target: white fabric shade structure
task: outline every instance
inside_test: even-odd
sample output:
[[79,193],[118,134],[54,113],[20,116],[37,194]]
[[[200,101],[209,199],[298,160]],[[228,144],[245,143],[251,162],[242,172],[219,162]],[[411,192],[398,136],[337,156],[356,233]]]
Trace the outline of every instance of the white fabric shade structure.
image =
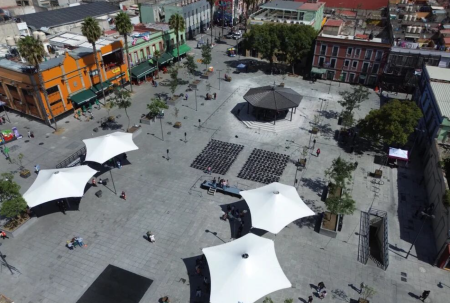
[[97,171],[87,166],[83,165],[74,167],[57,169],[40,170],[36,179],[29,189],[22,195],[30,208],[37,206],[50,201],[71,197],[83,197],[85,186]]
[[136,150],[139,148],[133,143],[132,133],[117,132],[116,132],[102,136],[83,140],[86,146],[87,151],[85,161],[89,161],[96,162],[102,164],[116,156],[123,153],[134,150]]
[[252,223],[252,227],[259,228],[275,234],[279,233],[285,226],[298,219],[305,217],[316,215],[302,200],[299,196],[295,187],[276,182],[259,188],[240,192],[241,196],[244,198],[250,209]]
[[205,254],[211,274],[211,284],[210,303],[252,303],[264,296],[278,290],[291,287],[291,284],[285,275],[277,259],[273,241],[253,234],[248,234],[238,239],[221,245],[202,249]]
[[408,161],[408,151],[406,150],[399,149],[390,147],[389,150],[389,158],[397,159],[401,160]]

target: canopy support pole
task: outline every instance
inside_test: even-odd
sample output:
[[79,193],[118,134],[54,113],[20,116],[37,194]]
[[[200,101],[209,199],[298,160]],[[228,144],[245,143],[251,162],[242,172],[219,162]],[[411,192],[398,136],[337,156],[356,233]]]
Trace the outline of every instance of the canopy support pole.
[[[110,169],[110,174],[114,190],[114,192],[117,196],[117,193],[113,177],[112,173],[112,169]],[[113,162],[115,167],[117,167],[117,163],[115,159],[115,157],[113,157]]]
[[292,121],[293,111],[295,109],[291,108],[291,116],[290,121]]

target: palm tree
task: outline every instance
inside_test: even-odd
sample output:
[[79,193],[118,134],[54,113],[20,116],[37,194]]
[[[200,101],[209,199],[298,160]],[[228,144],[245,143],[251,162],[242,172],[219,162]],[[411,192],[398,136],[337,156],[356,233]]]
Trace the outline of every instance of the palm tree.
[[213,9],[215,4],[215,0],[207,0],[208,4],[209,2],[210,8],[210,22],[211,38],[211,47],[213,43]]
[[173,29],[176,36],[177,49],[178,61],[178,65],[180,65],[180,61],[179,44],[179,32],[184,32],[185,30],[185,23],[184,19],[181,15],[177,14],[175,14],[171,16],[169,20],[169,25],[170,29]]
[[102,34],[102,30],[99,25],[97,20],[91,17],[86,17],[83,22],[82,24],[82,28],[81,28],[83,36],[87,38],[88,42],[92,44],[95,63],[98,71],[100,82],[100,86],[102,91],[103,97],[104,102],[106,103],[106,99],[104,90],[103,89],[103,84],[102,75],[98,61],[96,45],[96,41],[100,38]]
[[153,58],[156,62],[157,68],[157,74],[159,80],[159,63],[158,61],[161,56],[161,54],[159,50],[155,50],[153,54]]
[[[116,16],[115,20],[116,28],[119,33],[124,37],[125,50],[126,50],[127,63],[129,71],[129,75],[131,78],[131,65],[129,61],[129,50],[128,43],[127,38],[128,40],[128,34],[130,34],[133,30],[133,25],[128,14],[122,11]],[[133,92],[132,85],[132,81],[130,81],[130,86],[131,92]]]
[[[43,45],[40,40],[36,39],[32,36],[27,36],[18,41],[18,50],[21,56],[30,64],[34,67],[39,79],[39,83],[48,109],[55,125],[55,130],[57,130],[57,125],[55,117],[49,103],[47,91],[45,88],[43,78],[41,73],[39,64],[43,61],[45,54],[45,50]],[[46,112],[47,120],[50,125],[50,121],[48,120],[47,111]]]

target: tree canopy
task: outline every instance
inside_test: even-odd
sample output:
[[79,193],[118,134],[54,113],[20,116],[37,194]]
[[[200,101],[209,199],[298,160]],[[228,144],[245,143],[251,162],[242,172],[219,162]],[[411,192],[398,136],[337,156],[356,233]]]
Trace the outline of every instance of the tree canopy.
[[334,214],[339,214],[350,215],[354,212],[356,208],[355,206],[355,202],[350,195],[349,195],[345,193],[340,197],[335,197],[327,198],[325,202],[325,204],[327,207],[328,211]]
[[131,93],[125,89],[121,89],[117,88],[114,92],[114,101],[118,108],[123,109],[124,109],[126,115],[128,119],[128,126],[127,131],[130,127],[130,118],[127,112],[127,108],[131,107],[132,104]]
[[176,36],[177,49],[178,63],[178,65],[180,61],[179,44],[179,33],[185,31],[185,21],[183,17],[179,14],[174,14],[170,17],[169,21],[169,25],[170,29],[173,29]]
[[352,179],[352,173],[355,169],[354,163],[345,160],[339,157],[332,161],[332,165],[325,171],[325,176],[331,179],[334,184],[339,187],[345,188],[346,183]]
[[272,69],[274,55],[279,54],[283,54],[287,63],[293,67],[296,62],[307,56],[312,47],[314,40],[318,33],[310,26],[294,24],[280,24],[266,23],[262,25],[252,25],[251,30],[244,35],[243,45],[248,49],[254,49],[260,54],[262,58],[268,60]]
[[158,115],[161,111],[163,109],[168,109],[168,107],[166,103],[160,99],[158,98],[153,98],[151,103],[149,104],[147,104],[147,108],[149,111],[149,115],[154,116]]
[[418,106],[412,101],[405,101],[393,100],[378,109],[371,110],[367,116],[358,123],[358,127],[360,131],[360,135],[371,140],[379,143],[390,144],[396,143],[402,145],[406,144],[410,135],[414,132],[419,120],[422,116],[422,113]]
[[193,56],[188,55],[187,57],[186,55],[186,61],[184,62],[184,66],[186,67],[188,71],[191,75],[195,75],[195,73],[198,67],[197,64],[196,64]]
[[32,36],[27,36],[19,40],[18,45],[18,50],[20,54],[27,62],[35,67],[39,67],[39,63],[43,61],[45,54],[45,50],[43,45],[40,40],[36,39]]
[[211,63],[212,59],[211,51],[211,47],[208,45],[203,45],[201,48],[202,59],[202,63],[205,64],[206,71],[204,72],[207,72],[207,65]]
[[10,173],[3,173],[0,177],[0,197],[1,209],[0,214],[8,218],[14,218],[22,212],[26,210],[27,205],[25,201],[20,193],[20,187],[13,179],[14,176]]
[[342,96],[343,100],[338,101],[344,108],[344,109],[350,113],[352,113],[354,109],[358,109],[363,101],[367,100],[369,95],[368,89],[361,85],[356,86],[352,87],[353,91],[349,91],[341,92],[340,95]]

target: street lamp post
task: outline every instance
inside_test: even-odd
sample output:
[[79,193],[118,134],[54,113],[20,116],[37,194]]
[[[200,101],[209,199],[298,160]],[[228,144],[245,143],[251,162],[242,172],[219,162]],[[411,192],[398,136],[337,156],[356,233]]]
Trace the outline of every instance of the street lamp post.
[[220,91],[221,77],[221,71],[223,70],[217,70],[219,73],[219,89]]
[[198,108],[198,106],[197,102],[198,104],[197,99],[197,88],[195,88],[194,91],[195,91],[195,95],[196,107],[196,112]]
[[436,216],[423,212],[421,212],[421,214],[424,218],[422,220],[422,224],[419,231],[418,232],[407,254],[405,258],[406,260],[410,254],[410,253],[412,249],[414,245],[415,247],[416,241],[417,241],[420,234],[425,224],[426,219],[434,219],[435,217]]
[[159,118],[160,118],[160,122],[161,130],[162,140],[164,141],[163,127],[162,124],[162,117],[161,114]]

